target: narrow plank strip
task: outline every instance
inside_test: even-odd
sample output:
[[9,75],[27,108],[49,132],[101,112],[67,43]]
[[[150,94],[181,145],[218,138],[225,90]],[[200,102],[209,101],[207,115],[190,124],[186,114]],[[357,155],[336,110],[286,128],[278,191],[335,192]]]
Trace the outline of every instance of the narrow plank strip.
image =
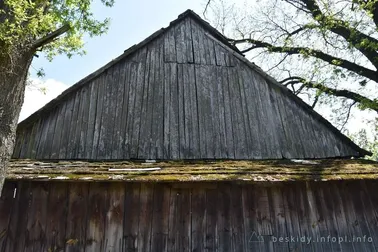
[[140,192],[140,202],[139,217],[138,240],[137,242],[138,246],[138,251],[143,252],[148,252],[151,246],[150,241],[151,243],[151,237],[153,208],[154,184],[141,183]]
[[205,219],[206,219],[205,240],[205,247],[207,251],[216,251],[217,249],[217,242],[216,244],[217,236],[217,203],[218,203],[217,198],[217,189],[206,189],[206,202],[205,206],[206,210],[206,214]]
[[246,248],[245,242],[244,227],[244,223],[242,217],[243,217],[242,198],[242,188],[240,185],[234,184],[231,187],[231,202],[230,200],[231,208],[231,224],[232,230],[231,228],[232,235],[231,239],[232,247],[232,251],[245,251],[245,246]]
[[[53,159],[58,159],[61,146],[61,141],[62,137],[63,129],[65,126],[65,122],[64,120],[67,103],[65,102],[64,102],[58,106],[57,113],[57,118],[55,126],[54,134],[52,142],[51,153],[50,158]],[[31,142],[34,142],[34,139],[31,138]],[[33,129],[34,131],[34,126]],[[33,132],[32,135],[33,137]]]
[[88,148],[87,138],[86,137],[88,129],[89,120],[90,106],[91,91],[91,87],[90,85],[86,85],[83,89],[82,98],[82,105],[81,109],[82,119],[80,120],[81,124],[80,129],[80,137],[78,149],[77,153],[77,157],[80,159],[87,159],[90,157],[86,155],[86,148]]
[[217,200],[218,204],[217,219],[217,245],[218,251],[223,252],[233,251],[232,248],[232,226],[230,218],[232,214],[231,203],[230,205],[231,199],[231,195],[230,186],[218,184],[218,190]]
[[86,242],[87,217],[88,209],[89,183],[83,182],[81,183],[70,183],[68,187],[68,194],[69,198],[68,205],[68,210],[66,224],[65,243],[65,251],[70,252],[81,252],[85,250]]
[[[66,107],[64,118],[64,127],[62,128],[61,145],[59,153],[59,159],[67,159],[68,155],[67,156],[68,148],[70,131],[72,116],[72,112],[74,104],[74,96],[72,96],[67,100],[65,101]],[[38,142],[37,138],[36,137],[36,142]]]
[[68,183],[64,182],[50,182],[49,190],[47,210],[47,219],[46,232],[47,236],[46,251],[64,251],[66,243],[65,237],[66,231],[66,218],[68,210],[69,197],[68,192]]
[[102,74],[96,82],[96,87],[98,91],[97,95],[96,114],[95,119],[94,117],[95,126],[94,124],[93,143],[92,152],[91,156],[93,160],[98,158],[99,148],[100,140],[99,142],[100,136],[101,127],[103,113],[103,109],[105,96],[105,78]]
[[179,123],[178,98],[177,75],[177,64],[171,63],[167,65],[170,69],[168,78],[169,78],[170,91],[169,110],[169,120],[170,118],[169,125],[170,129],[169,130],[169,135],[170,155],[170,159],[179,159]]
[[112,136],[111,159],[114,160],[118,159],[122,159],[122,155],[123,136],[121,127],[122,123],[122,117],[123,111],[122,112],[123,105],[124,87],[125,64],[123,61],[114,66],[113,79],[114,85],[113,89],[114,109],[113,113],[114,115],[114,128]]
[[123,227],[124,233],[124,247],[123,251],[137,251],[139,245],[138,240],[139,233],[138,232],[139,215],[140,209],[140,187],[141,187],[140,183],[126,183],[125,195],[124,220],[123,224],[124,228]]
[[93,150],[94,134],[96,121],[97,111],[98,94],[99,84],[98,78],[95,78],[90,85],[90,91],[88,114],[88,119],[86,135],[85,158],[86,156],[89,160],[93,158],[92,154]]
[[205,251],[205,237],[204,230],[206,230],[206,225],[205,227],[206,221],[205,217],[206,207],[206,192],[204,188],[200,187],[196,187],[192,189],[191,204],[192,204],[191,208],[192,212],[191,225],[191,245],[192,251]]
[[18,202],[17,201],[14,197],[15,193],[15,189],[17,185],[16,182],[14,182],[6,181],[2,190],[0,201],[0,251],[4,251],[6,250],[7,242],[11,241],[7,241],[9,236],[11,236],[11,229],[10,225],[11,221],[11,218],[18,218],[18,216],[15,216],[13,211],[17,207],[14,205]]

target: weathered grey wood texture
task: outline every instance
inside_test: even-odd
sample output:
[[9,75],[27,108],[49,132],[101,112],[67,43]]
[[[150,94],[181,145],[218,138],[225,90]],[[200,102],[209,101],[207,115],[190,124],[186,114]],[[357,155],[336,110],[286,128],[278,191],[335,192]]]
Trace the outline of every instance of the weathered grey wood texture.
[[20,124],[13,158],[48,159],[229,159],[325,158],[330,157],[359,156],[364,155],[363,151],[287,90],[262,73],[259,68],[248,62],[228,45],[224,44],[205,27],[201,21],[193,15],[188,15],[171,24],[167,29],[154,35],[135,50],[94,74],[48,105],[43,109]]
[[7,181],[0,199],[0,251],[187,251],[226,251],[230,252],[255,251],[325,251],[376,251],[378,247],[377,196],[378,185],[376,180],[352,180],[320,182],[308,181],[244,184],[219,182],[215,183],[174,183],[54,182]]

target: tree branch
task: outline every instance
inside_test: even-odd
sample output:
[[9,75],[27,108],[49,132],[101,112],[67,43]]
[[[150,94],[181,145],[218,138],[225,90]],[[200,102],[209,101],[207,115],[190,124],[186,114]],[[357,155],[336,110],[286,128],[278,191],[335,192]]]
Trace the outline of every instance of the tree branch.
[[[258,48],[267,48],[269,52],[286,53],[290,55],[296,54],[307,55],[320,59],[332,65],[344,68],[348,70],[375,81],[378,82],[378,74],[377,72],[359,65],[350,61],[335,57],[318,50],[316,50],[304,47],[293,47],[279,46],[275,46],[269,43],[252,39],[242,39],[238,40],[232,40],[233,44],[248,43],[253,45],[250,50]],[[245,49],[242,53],[249,51],[249,49]]]
[[66,24],[61,27],[53,32],[52,32],[41,38],[33,42],[32,47],[32,48],[36,49],[45,45],[51,42],[56,38],[67,32],[70,28],[70,25]]
[[306,7],[311,13],[312,17],[323,26],[325,27],[334,33],[342,37],[351,45],[363,54],[374,65],[377,70],[378,68],[378,53],[374,49],[378,44],[378,40],[365,34],[354,28],[350,27],[345,21],[337,19],[333,17],[329,17],[323,14],[315,0],[300,0]]
[[295,76],[291,77],[289,77],[281,81],[280,82],[285,85],[289,82],[290,83],[302,83],[305,87],[309,88],[316,89],[328,95],[339,97],[347,98],[354,101],[355,102],[359,103],[363,108],[368,108],[378,113],[378,100],[374,100],[367,98],[367,97],[357,93],[348,90],[340,89],[336,89],[328,87],[322,84],[309,81],[301,77]]

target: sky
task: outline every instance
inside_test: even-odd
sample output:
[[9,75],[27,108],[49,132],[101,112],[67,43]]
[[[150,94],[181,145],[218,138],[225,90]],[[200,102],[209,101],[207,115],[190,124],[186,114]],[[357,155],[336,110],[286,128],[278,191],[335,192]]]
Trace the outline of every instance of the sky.
[[[111,18],[111,24],[108,32],[100,37],[85,38],[85,49],[87,54],[83,56],[75,56],[69,59],[65,56],[57,56],[51,63],[41,55],[34,58],[30,73],[31,75],[30,82],[34,84],[26,88],[24,104],[20,115],[19,122],[26,118],[62,92],[67,88],[98,69],[120,55],[127,49],[143,40],[156,31],[163,27],[167,27],[171,21],[177,18],[177,16],[188,9],[191,9],[201,16],[207,2],[207,0],[150,0],[138,1],[116,0],[115,4],[112,8],[108,8],[102,5],[100,0],[94,0],[93,9],[95,15],[98,19]],[[352,119],[350,131],[355,133],[359,128],[363,127],[362,118],[367,115],[361,114],[357,114],[357,118]],[[37,69],[44,68],[45,75],[42,79],[36,77]]]

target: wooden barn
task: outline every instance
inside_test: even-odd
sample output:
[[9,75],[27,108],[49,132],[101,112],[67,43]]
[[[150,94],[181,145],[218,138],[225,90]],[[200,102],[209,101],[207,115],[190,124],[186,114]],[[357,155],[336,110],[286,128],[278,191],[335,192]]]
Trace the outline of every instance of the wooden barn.
[[0,200],[0,251],[189,251],[223,251],[227,252],[254,251],[378,251],[378,163],[357,159],[369,154],[351,141],[305,103],[247,59],[217,31],[189,9],[167,27],[158,31],[97,71],[77,83],[18,125],[16,144],[3,194]]

